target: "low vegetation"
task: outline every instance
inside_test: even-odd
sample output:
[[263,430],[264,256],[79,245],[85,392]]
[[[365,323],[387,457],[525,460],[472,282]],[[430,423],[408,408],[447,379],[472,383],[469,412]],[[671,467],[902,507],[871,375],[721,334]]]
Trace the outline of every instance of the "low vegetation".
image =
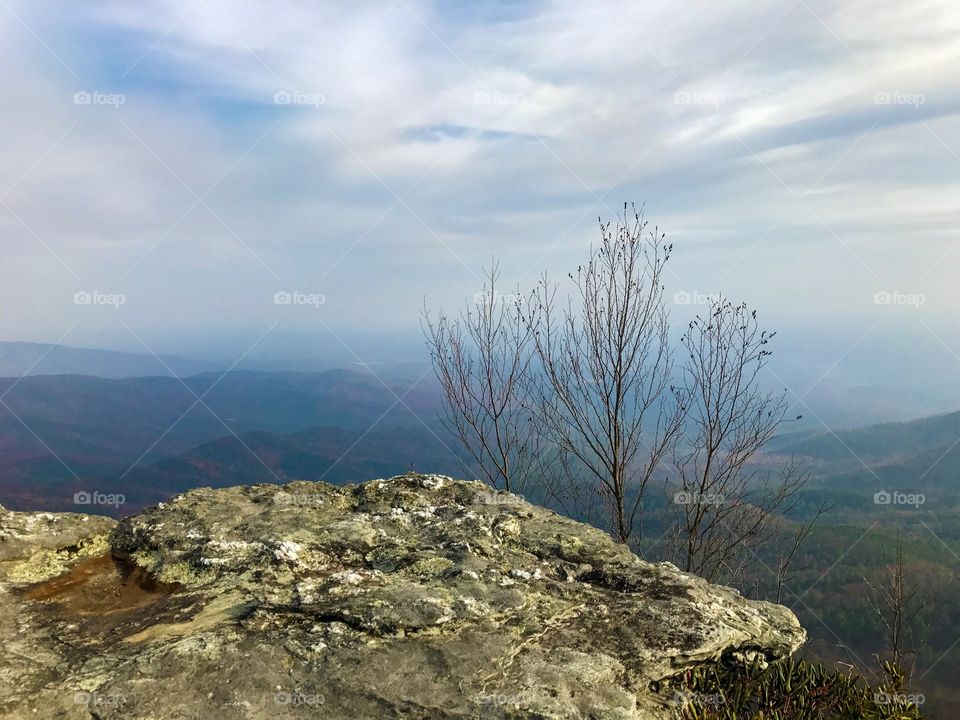
[[684,720],[817,720],[828,718],[839,720],[921,720],[922,695],[908,693],[905,689],[903,676],[895,666],[886,663],[883,667],[885,681],[872,685],[857,674],[828,669],[824,665],[789,659],[765,669],[755,665],[749,669],[711,668],[688,674],[672,696],[678,717]]

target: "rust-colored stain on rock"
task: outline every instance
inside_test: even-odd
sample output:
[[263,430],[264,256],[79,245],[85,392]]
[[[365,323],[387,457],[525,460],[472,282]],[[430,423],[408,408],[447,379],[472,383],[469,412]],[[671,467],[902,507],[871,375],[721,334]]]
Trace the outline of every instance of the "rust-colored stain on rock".
[[56,603],[58,614],[78,616],[101,616],[133,610],[150,605],[177,591],[181,586],[159,582],[143,569],[115,558],[109,552],[78,564],[65,574],[29,587],[23,593],[24,597],[34,601]]

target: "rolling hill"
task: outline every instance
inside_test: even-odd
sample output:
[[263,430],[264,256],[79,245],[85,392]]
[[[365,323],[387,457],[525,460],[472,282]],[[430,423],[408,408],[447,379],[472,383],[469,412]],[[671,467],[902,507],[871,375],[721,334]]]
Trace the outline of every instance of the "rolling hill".
[[415,385],[398,383],[386,387],[372,375],[343,370],[314,373],[282,373],[234,372],[223,375],[209,373],[183,379],[152,377],[115,380],[82,376],[46,376],[0,380],[0,503],[13,507],[46,507],[44,499],[53,489],[97,477],[119,476],[131,469],[184,453],[205,443],[253,432],[269,433],[271,438],[319,427],[359,434],[374,426],[421,429],[434,423],[439,400],[435,387],[426,379]]
[[27,342],[0,342],[0,377],[20,377],[26,375],[86,375],[107,378],[143,377],[150,376],[183,377],[217,369],[209,363],[172,356],[155,357],[151,355]]

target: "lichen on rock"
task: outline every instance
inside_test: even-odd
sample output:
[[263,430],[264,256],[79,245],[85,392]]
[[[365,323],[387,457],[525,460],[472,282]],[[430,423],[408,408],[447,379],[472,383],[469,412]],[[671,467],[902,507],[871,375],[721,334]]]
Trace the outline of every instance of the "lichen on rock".
[[[19,690],[0,693],[0,714],[27,717],[89,717],[92,703],[99,718],[262,718],[319,716],[331,718],[670,718],[668,681],[692,667],[747,658],[769,661],[789,656],[806,638],[793,613],[779,605],[747,600],[732,589],[709,584],[670,565],[645,563],[602,532],[483,485],[442,476],[413,474],[342,487],[313,482],[194,490],[119,522],[106,539],[103,524],[93,523],[89,536],[71,539],[70,546],[108,548],[121,586],[135,578],[139,589],[107,612],[92,613],[75,597],[85,584],[13,573],[4,554],[5,520],[0,526],[0,590],[11,597],[41,660],[24,668],[4,664],[1,675]],[[22,542],[19,563],[41,552],[63,552],[67,545]],[[67,571],[77,555],[55,568]],[[84,692],[85,703],[75,703],[74,692]],[[0,633],[13,631],[8,617]]]

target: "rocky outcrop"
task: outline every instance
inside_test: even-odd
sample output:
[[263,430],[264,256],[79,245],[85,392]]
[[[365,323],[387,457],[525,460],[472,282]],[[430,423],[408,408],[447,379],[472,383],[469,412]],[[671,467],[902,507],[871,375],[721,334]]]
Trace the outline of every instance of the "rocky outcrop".
[[746,600],[732,589],[709,584],[670,565],[645,563],[601,532],[480,484],[431,475],[410,475],[343,487],[309,483],[194,490],[120,522],[81,515],[0,512],[0,637],[0,716],[31,718],[323,718],[355,720],[381,718],[654,718],[674,716],[670,680],[689,668],[708,663],[779,659],[795,651],[806,637],[793,614],[781,606]]

